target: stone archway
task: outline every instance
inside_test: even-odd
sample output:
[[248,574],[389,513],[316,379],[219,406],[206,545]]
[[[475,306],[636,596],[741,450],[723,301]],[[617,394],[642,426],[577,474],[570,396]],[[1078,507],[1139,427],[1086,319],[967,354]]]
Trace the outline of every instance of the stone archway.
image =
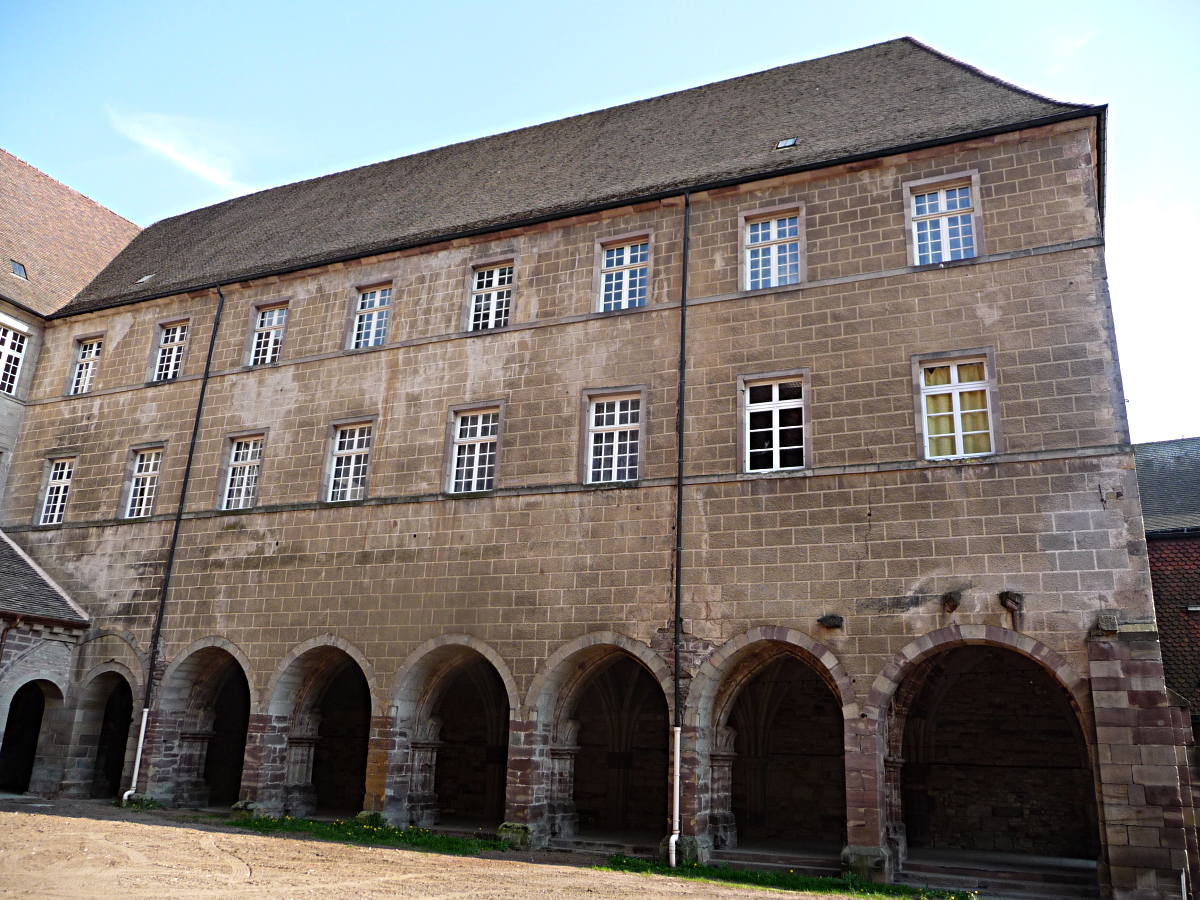
[[[943,850],[967,855],[1019,849],[1018,844],[1037,844],[1052,856],[1055,850],[1086,854],[1088,868],[1093,866],[1101,826],[1096,794],[1097,779],[1089,728],[1091,701],[1087,684],[1059,654],[1026,635],[996,626],[952,625],[918,638],[896,654],[875,679],[863,709],[856,762],[864,773],[870,769],[864,752],[871,748],[878,767],[869,773],[879,792],[864,792],[863,800],[873,803],[881,841],[878,851],[891,867],[902,868],[909,856],[909,826],[914,825],[919,853]],[[1044,800],[1062,789],[1070,792],[1073,821],[1065,826],[1066,843],[1057,847],[1036,837],[1043,818],[1048,825],[1063,810],[1038,812]],[[974,797],[973,812],[965,815],[955,793],[964,798]],[[986,776],[969,777],[971,768],[986,768]],[[1005,768],[1022,769],[1026,774],[1010,778]],[[1056,747],[1052,761],[1040,749]],[[990,820],[977,827],[973,820]]]
[[121,664],[110,663],[92,671],[83,680],[75,706],[71,753],[63,783],[63,793],[68,796],[99,798],[118,797],[121,790],[131,743],[130,739],[134,718],[133,709],[135,700],[132,674]]
[[62,755],[61,713],[63,706],[63,695],[59,686],[47,680],[35,679],[24,683],[13,691],[7,705],[7,713],[0,745],[0,792],[50,794],[57,789],[61,775]]
[[664,662],[647,647],[619,634],[587,635],[556,653],[531,688],[526,708],[539,725],[547,750],[548,778],[544,826],[549,838],[562,842],[602,837],[623,843],[655,846],[664,833],[669,787],[668,767],[671,675]]
[[405,662],[398,677],[394,708],[396,743],[389,779],[387,813],[392,822],[477,831],[494,831],[504,819],[507,777],[508,743],[511,714],[516,704],[515,685],[504,661],[485,643],[466,635],[447,635],[421,646]]
[[239,798],[249,718],[253,702],[242,653],[235,646],[221,639],[210,639],[191,646],[166,670],[155,718],[157,745],[149,775],[149,795],[176,806],[229,806]]
[[763,625],[734,638],[713,652],[693,677],[684,718],[690,751],[684,763],[701,789],[685,797],[685,820],[703,858],[712,850],[727,852],[738,846],[785,855],[813,857],[813,865],[834,870],[846,836],[846,783],[843,753],[846,716],[857,717],[852,682],[832,651],[801,631]]
[[257,804],[262,813],[300,815],[355,814],[365,807],[367,764],[374,722],[374,698],[365,662],[357,652],[348,652],[345,642],[327,643],[318,638],[294,650],[280,667],[272,681],[269,703],[256,750],[262,756],[257,775]]

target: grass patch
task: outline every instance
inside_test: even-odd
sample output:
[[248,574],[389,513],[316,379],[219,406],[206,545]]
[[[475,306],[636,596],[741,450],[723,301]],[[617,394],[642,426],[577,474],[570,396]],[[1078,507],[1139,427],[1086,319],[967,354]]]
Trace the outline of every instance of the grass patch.
[[114,802],[114,806],[140,811],[164,809],[164,807],[162,803],[152,798],[140,796],[133,796],[124,804],[119,796]]
[[667,876],[699,881],[738,884],[771,889],[812,893],[835,893],[857,898],[875,898],[890,897],[914,900],[978,900],[978,893],[970,891],[953,891],[866,882],[852,877],[827,877],[798,874],[793,872],[745,870],[723,865],[703,865],[696,863],[686,863],[673,870],[664,863],[614,854],[600,869]]
[[235,818],[228,821],[230,825],[267,834],[294,833],[317,839],[367,845],[401,847],[454,855],[472,855],[487,851],[506,849],[507,845],[498,840],[479,838],[468,838],[439,834],[424,828],[414,827],[398,828],[388,824],[378,815],[367,819],[337,820],[329,822],[286,816],[279,818],[264,816],[255,816],[248,818]]

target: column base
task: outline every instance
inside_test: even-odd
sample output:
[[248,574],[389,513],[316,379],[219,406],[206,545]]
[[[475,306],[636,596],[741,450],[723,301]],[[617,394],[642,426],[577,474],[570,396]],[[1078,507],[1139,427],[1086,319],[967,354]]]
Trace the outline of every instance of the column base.
[[840,854],[843,873],[851,874],[865,881],[880,883],[891,883],[895,875],[895,861],[888,847],[846,845]]
[[514,849],[521,850],[541,849],[548,846],[550,836],[548,830],[543,826],[514,822],[504,822],[497,828],[497,837]]

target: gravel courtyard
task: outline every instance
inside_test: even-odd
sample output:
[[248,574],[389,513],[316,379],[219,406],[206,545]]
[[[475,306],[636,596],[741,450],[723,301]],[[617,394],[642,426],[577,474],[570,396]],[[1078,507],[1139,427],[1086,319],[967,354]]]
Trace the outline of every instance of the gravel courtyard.
[[51,898],[68,897],[149,897],[177,899],[196,897],[318,898],[565,898],[749,898],[794,897],[798,895],[588,869],[591,860],[564,853],[504,853],[482,858],[465,858],[393,849],[370,848],[256,834],[198,821],[196,813],[124,811],[102,801],[47,801],[0,796],[0,896]]

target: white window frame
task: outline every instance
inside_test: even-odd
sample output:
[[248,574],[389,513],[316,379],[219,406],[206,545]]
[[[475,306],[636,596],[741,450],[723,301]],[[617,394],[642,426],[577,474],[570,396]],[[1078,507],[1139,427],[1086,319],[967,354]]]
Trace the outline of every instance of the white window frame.
[[[783,471],[793,471],[806,468],[809,464],[809,393],[810,387],[809,370],[802,369],[785,372],[739,377],[739,391],[741,398],[741,411],[740,455],[742,472],[748,474]],[[763,468],[752,468],[752,456],[765,452],[768,448],[753,449],[753,434],[765,430],[770,432],[771,465]],[[800,449],[802,460],[799,465],[781,465],[781,450]],[[800,384],[800,397],[780,399],[779,385]],[[789,410],[799,410],[800,425],[781,426],[781,413]],[[800,444],[781,447],[783,432],[796,429],[800,432]],[[769,429],[752,428],[754,413],[769,413],[771,418]],[[763,387],[771,387],[771,400],[752,402],[752,392]]]
[[349,349],[363,349],[381,346],[387,343],[394,298],[394,291],[392,285],[378,285],[357,290],[350,332]]
[[67,393],[72,396],[90,392],[94,383],[95,374],[102,356],[104,340],[103,336],[80,337],[76,341],[75,363],[72,371],[71,378]]
[[152,383],[173,381],[180,376],[189,338],[190,320],[177,320],[159,324],[155,356],[150,379]]
[[652,236],[644,232],[634,236],[624,236],[597,243],[596,260],[596,312],[610,312],[647,306],[651,295],[652,279],[653,245]]
[[124,518],[133,519],[149,517],[153,514],[165,448],[160,445],[152,447],[140,448],[131,451],[130,468],[130,476],[124,508]]
[[[924,457],[928,460],[949,460],[991,456],[997,452],[997,432],[994,410],[994,363],[990,353],[972,352],[918,357],[914,359],[916,386],[920,399],[919,408],[920,416],[919,429]],[[988,429],[966,432],[963,427],[962,394],[975,391],[982,392],[985,405],[982,410],[972,409],[964,412],[984,412],[987,416]],[[945,434],[931,435],[929,431],[929,397],[936,396],[951,396],[951,409],[949,413],[936,412],[932,415],[952,415],[953,431]],[[925,369],[937,367],[950,367],[951,381],[945,385],[925,385]],[[967,434],[986,434],[988,438],[989,450],[971,453],[964,452],[964,441]],[[983,365],[984,379],[966,382],[960,381],[959,366],[976,364]],[[955,448],[951,454],[934,454],[930,444],[935,438],[953,436]]]
[[77,461],[77,457],[60,457],[48,460],[46,483],[41,510],[37,523],[44,526],[63,524],[74,471]]
[[447,492],[456,494],[494,491],[499,457],[499,445],[502,410],[499,404],[456,409],[452,411]]
[[260,305],[254,309],[251,333],[248,350],[247,365],[254,367],[276,364],[280,359],[289,314],[289,304],[285,302]]
[[[642,415],[645,408],[645,391],[631,390],[589,392],[586,396],[585,446],[584,461],[584,484],[604,484],[636,481],[640,478],[642,463]],[[622,454],[617,452],[624,442],[626,463],[619,465]],[[629,448],[632,444],[633,464],[628,464]],[[597,472],[597,460],[601,463]]]
[[[908,243],[911,263],[915,266],[939,265],[977,258],[983,254],[982,239],[982,218],[980,204],[980,181],[978,172],[967,171],[904,183],[904,196]],[[964,223],[969,227],[970,248],[950,249],[952,241],[963,239],[961,229]],[[922,227],[927,226],[923,232],[935,237],[938,250],[929,249],[923,254]],[[957,195],[962,190],[966,191],[966,204],[962,205]],[[922,198],[933,197],[934,206],[922,205]],[[949,192],[956,192],[951,208],[947,208]]]
[[22,365],[30,343],[30,333],[15,326],[15,322],[7,319],[0,322],[0,393],[15,397],[20,383]]
[[472,269],[470,277],[470,296],[466,330],[472,332],[486,331],[506,327],[511,321],[513,298],[515,287],[515,260],[481,264]]
[[353,422],[337,424],[333,426],[326,476],[327,483],[325,497],[326,502],[351,502],[366,498],[370,459],[374,438],[374,421],[359,420]]
[[258,503],[258,486],[260,481],[265,435],[260,433],[230,437],[225,477],[220,506],[223,510],[251,509]]
[[[802,205],[791,205],[784,207],[750,212],[741,215],[743,290],[765,290],[802,284],[805,274],[805,255],[806,251],[804,210]],[[757,253],[766,251],[768,275],[756,282],[754,261]],[[784,252],[794,256],[794,272],[790,271],[793,262],[789,259],[785,260],[788,271],[781,271],[781,256]],[[765,236],[753,241],[761,233],[760,228],[767,225]]]

